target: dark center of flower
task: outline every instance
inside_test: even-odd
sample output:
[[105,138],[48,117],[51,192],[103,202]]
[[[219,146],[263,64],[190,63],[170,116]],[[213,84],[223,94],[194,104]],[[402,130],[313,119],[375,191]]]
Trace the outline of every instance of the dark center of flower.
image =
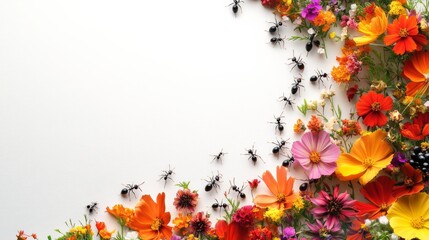
[[206,232],[207,225],[205,221],[195,221],[197,222],[193,222],[192,226],[194,230],[196,235],[198,235],[202,234]]
[[398,35],[401,37],[407,37],[408,36],[408,32],[406,28],[401,28]]
[[379,102],[375,102],[371,104],[371,107],[372,111],[377,111],[377,112],[381,110],[381,107]]
[[381,211],[383,212],[387,212],[387,211],[389,207],[386,203],[382,203],[380,207]]
[[278,196],[277,194],[277,202],[284,202],[286,198],[287,197],[283,194],[279,194]]
[[180,197],[178,205],[182,208],[192,208],[193,206],[192,201],[193,203],[193,197],[191,195],[187,194],[184,194]]
[[162,225],[163,221],[161,219],[157,218],[156,218],[151,225],[151,229],[154,231],[159,231]]
[[404,183],[406,187],[410,187],[414,186],[414,182],[412,178],[408,177],[404,180]]
[[414,228],[418,229],[423,228],[424,224],[424,220],[421,216],[416,218],[411,219],[411,226]]
[[309,156],[311,162],[316,164],[320,162],[321,160],[321,158],[320,153],[319,153],[315,151],[311,151],[310,156],[310,158]]
[[327,209],[330,214],[331,215],[336,216],[340,215],[340,214],[342,210],[343,204],[335,200],[333,200],[328,202]]

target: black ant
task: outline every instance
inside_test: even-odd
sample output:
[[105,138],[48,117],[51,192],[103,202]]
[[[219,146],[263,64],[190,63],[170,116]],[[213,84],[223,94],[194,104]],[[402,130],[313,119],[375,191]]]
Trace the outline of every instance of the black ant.
[[323,84],[324,84],[323,79],[327,79],[329,78],[328,74],[318,70],[316,71],[316,75],[311,76],[310,79],[311,82],[314,83],[319,80]]
[[270,40],[270,42],[274,45],[278,44],[284,46],[284,38],[276,37],[272,37]]
[[313,44],[317,47],[321,46],[320,45],[320,41],[318,40],[314,40],[314,38],[316,35],[316,33],[311,33],[313,34],[310,34],[309,38],[309,42],[307,42],[305,47],[307,52],[307,54],[312,50],[313,46]]
[[89,214],[91,214],[96,211],[97,208],[98,210],[97,204],[99,203],[95,202],[90,203],[92,204],[87,205],[87,207]]
[[212,209],[216,211],[219,207],[220,209],[223,208],[226,210],[226,209],[228,206],[228,204],[222,202],[221,200],[220,204],[217,199],[214,200],[217,202],[212,204]]
[[162,178],[165,182],[164,188],[166,184],[169,179],[172,181],[174,180],[171,177],[173,173],[174,175],[174,169],[171,169],[169,165],[169,169],[168,171],[166,170],[161,171],[164,172],[160,175],[160,179],[158,180],[162,180]]
[[212,162],[216,160],[216,161],[220,161],[218,160],[222,161],[222,157],[226,154],[228,153],[223,152],[223,149],[221,149],[221,151],[216,155],[210,155],[214,157],[212,161]]
[[282,132],[284,129],[283,123],[284,124],[286,123],[281,121],[284,116],[282,114],[278,117],[275,117],[274,115],[275,122],[270,122],[268,123],[276,124],[276,125],[275,129],[279,131],[280,132]]
[[235,15],[237,13],[239,8],[241,9],[239,10],[242,10],[240,4],[240,3],[244,3],[244,1],[240,0],[233,0],[233,3],[232,3],[227,6],[231,6],[232,4],[232,10]]
[[207,183],[205,187],[205,191],[208,192],[212,190],[214,188],[217,192],[217,188],[221,187],[220,186],[219,183],[221,179],[222,175],[218,173],[217,175],[209,178],[209,180],[205,180]]
[[270,27],[268,31],[272,34],[276,33],[275,32],[279,31],[279,28],[283,25],[282,21],[277,21],[277,19],[275,15],[274,16],[275,22],[268,22],[273,24],[274,24],[274,25]]
[[248,160],[251,160],[255,165],[258,159],[259,159],[263,162],[265,163],[262,158],[258,155],[257,156],[257,151],[254,147],[253,145],[252,148],[253,149],[246,149],[247,153],[243,155],[249,155]]
[[294,161],[294,157],[292,156],[290,157],[289,157],[282,162],[282,166],[285,167],[289,167]]
[[274,154],[278,154],[281,150],[283,153],[283,148],[288,148],[285,146],[288,141],[289,140],[284,140],[278,141],[277,139],[277,142],[271,142],[276,145],[272,150],[273,155]]
[[288,97],[284,96],[284,93],[283,96],[279,97],[279,101],[283,101],[285,102],[285,106],[283,107],[286,107],[288,105],[292,107],[293,108],[294,101],[293,103],[293,100],[295,99],[291,99],[291,96]]
[[233,179],[233,183],[232,184],[230,180],[230,184],[231,186],[229,192],[232,188],[232,190],[238,193],[237,198],[238,196],[243,199],[247,198],[246,197],[246,194],[244,193],[244,189],[247,187],[243,185],[242,186],[240,189],[235,183],[235,179]]
[[298,67],[299,70],[304,70],[305,66],[305,62],[303,61],[301,57],[296,58],[294,55],[293,57],[289,59],[293,62],[288,65],[294,64],[294,65],[291,70],[291,71],[296,67]]
[[296,94],[300,88],[301,87],[305,88],[304,87],[302,84],[301,86],[302,78],[296,78],[295,77],[294,82],[292,85],[291,92],[292,94]]
[[133,193],[133,194],[136,199],[136,195],[134,191],[137,190],[138,190],[142,191],[143,190],[139,187],[145,183],[143,181],[142,183],[137,185],[138,184],[127,184],[123,186],[126,187],[121,190],[121,195],[124,196],[128,195],[128,196],[130,200],[130,194]]

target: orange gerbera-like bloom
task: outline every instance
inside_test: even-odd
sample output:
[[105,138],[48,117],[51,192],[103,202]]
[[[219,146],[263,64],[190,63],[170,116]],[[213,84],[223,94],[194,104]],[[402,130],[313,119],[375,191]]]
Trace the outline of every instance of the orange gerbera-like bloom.
[[422,52],[417,52],[408,60],[404,64],[403,71],[403,75],[411,81],[411,82],[407,84],[406,88],[406,92],[407,96],[417,96],[415,95],[423,96],[427,95],[429,88],[429,51],[420,51]]
[[407,163],[403,165],[401,169],[404,175],[403,184],[394,187],[392,193],[395,196],[399,198],[400,197],[406,195],[411,195],[419,192],[424,189],[424,184],[421,170],[415,169],[408,163]]
[[369,183],[363,187],[360,191],[365,198],[370,201],[370,203],[356,202],[355,206],[358,211],[357,216],[364,216],[372,220],[378,219],[381,216],[386,215],[388,210],[390,206],[396,199],[392,194],[392,190],[395,184],[394,180],[386,176],[379,176],[376,180]]
[[382,94],[378,94],[374,91],[370,91],[367,93],[362,95],[358,102],[356,104],[356,109],[358,115],[364,118],[363,123],[367,126],[372,127],[376,126],[381,127],[385,125],[388,121],[387,116],[381,111],[386,111],[391,110],[393,106],[393,102],[390,96],[386,96],[386,97]]
[[293,203],[298,196],[293,193],[294,177],[287,178],[287,169],[281,166],[277,166],[277,182],[274,178],[272,174],[268,171],[262,174],[262,178],[265,183],[273,195],[258,195],[254,198],[254,202],[256,206],[262,208],[271,207],[279,209],[281,208],[286,209],[290,209]]
[[138,231],[140,238],[149,240],[153,240],[170,239],[172,235],[172,227],[168,226],[171,216],[169,212],[165,212],[165,193],[160,193],[157,197],[157,202],[155,203],[152,198],[148,195],[143,195],[139,202],[136,206],[135,215],[130,221],[128,225],[131,229]]
[[125,208],[122,204],[117,204],[111,209],[108,207],[106,208],[107,212],[115,217],[121,225],[127,225],[129,221],[133,218],[135,213],[134,210],[129,208]]
[[387,29],[388,35],[384,39],[384,43],[388,46],[395,44],[393,50],[397,55],[401,55],[407,52],[420,51],[424,45],[426,45],[428,42],[426,38],[423,34],[419,34],[417,23],[417,18],[414,16],[410,16],[400,15],[399,18],[394,20],[392,24],[389,25]]
[[371,134],[365,135],[356,140],[352,148],[350,153],[342,153],[337,161],[337,167],[336,174],[339,179],[345,181],[351,180],[359,178],[359,182],[363,185],[367,184],[370,181],[377,175],[379,171],[389,165],[393,157],[393,149],[389,143],[385,140],[387,133],[379,129]]
[[320,11],[318,15],[313,21],[314,25],[317,26],[323,26],[322,29],[323,32],[325,32],[329,30],[331,26],[336,20],[334,13],[333,13],[330,11]]
[[358,25],[358,31],[364,34],[364,36],[354,38],[353,40],[355,41],[357,46],[362,46],[374,42],[381,35],[385,33],[388,24],[388,20],[386,15],[383,9],[373,4],[365,8],[366,14],[366,18],[362,19]]

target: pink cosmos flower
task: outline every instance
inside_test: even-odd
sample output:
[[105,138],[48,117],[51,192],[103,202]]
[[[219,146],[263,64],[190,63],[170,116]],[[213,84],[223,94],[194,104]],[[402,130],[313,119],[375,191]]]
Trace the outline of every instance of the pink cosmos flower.
[[308,228],[309,226],[309,231],[306,233],[311,236],[313,240],[327,240],[325,239],[333,240],[337,240],[344,239],[344,236],[342,236],[341,231],[341,226],[339,222],[335,223],[326,223],[328,222],[322,223],[321,221],[317,220],[316,219],[316,223],[313,224],[307,223]]
[[292,146],[292,154],[296,162],[300,164],[306,172],[310,180],[311,179],[319,179],[323,175],[329,176],[334,172],[337,166],[336,161],[340,155],[340,151],[339,147],[334,144],[330,141],[330,137],[328,133],[323,130],[317,133],[308,132],[303,135],[301,141],[295,141]]
[[333,190],[333,194],[328,193],[322,190],[319,192],[319,196],[316,198],[312,198],[311,201],[315,206],[310,212],[318,219],[326,219],[326,224],[329,226],[333,226],[338,223],[343,222],[349,222],[352,217],[356,215],[356,211],[354,209],[354,205],[356,201],[351,199],[350,195],[346,192],[339,194],[339,186],[337,185]]

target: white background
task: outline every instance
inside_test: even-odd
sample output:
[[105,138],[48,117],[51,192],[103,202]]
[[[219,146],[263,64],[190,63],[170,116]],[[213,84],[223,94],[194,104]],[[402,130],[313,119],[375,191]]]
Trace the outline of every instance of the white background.
[[[65,1],[51,0],[22,0],[10,1],[2,0],[0,4],[0,188],[1,193],[0,216],[0,239],[13,239],[18,230],[23,229],[28,233],[37,232],[42,240],[49,234],[58,237],[53,230],[57,228],[65,230],[64,222],[69,219],[78,222],[86,212],[86,204],[97,201],[101,208],[90,219],[107,221],[109,229],[117,227],[112,218],[105,213],[105,207],[120,203],[132,207],[137,200],[123,199],[119,193],[123,184],[144,182],[143,193],[154,196],[161,191],[167,192],[167,207],[175,215],[172,203],[177,188],[173,185],[181,181],[191,181],[191,188],[200,191],[199,210],[211,212],[213,220],[221,216],[209,209],[215,198],[222,199],[222,193],[230,188],[228,181],[235,178],[238,185],[259,176],[266,170],[274,171],[284,158],[277,159],[271,154],[272,142],[280,138],[269,121],[282,112],[283,104],[276,101],[284,92],[288,97],[294,76],[299,76],[299,71],[287,65],[294,49],[296,56],[302,55],[307,65],[303,75],[305,88],[294,102],[301,104],[304,98],[316,99],[323,86],[311,85],[308,80],[317,68],[329,73],[341,48],[328,47],[329,59],[317,54],[315,48],[306,58],[304,41],[286,42],[284,48],[269,44],[268,21],[273,21],[273,13],[261,6],[259,1],[249,0],[242,4],[243,11],[234,16],[227,0],[200,1],[84,0]],[[220,170],[224,176],[219,192],[206,193],[204,179]],[[287,126],[283,138],[298,139],[292,132],[293,123],[302,115],[295,109],[285,108]],[[266,163],[258,162],[255,166],[242,154],[254,144]],[[158,176],[170,165],[175,169],[174,183],[168,182],[166,188]],[[222,163],[211,163],[210,154],[215,154],[223,148],[227,154]],[[292,26],[282,30],[282,36],[292,36]],[[249,189],[246,189],[247,203],[251,202]],[[340,92],[338,97],[345,102],[345,92]]]

